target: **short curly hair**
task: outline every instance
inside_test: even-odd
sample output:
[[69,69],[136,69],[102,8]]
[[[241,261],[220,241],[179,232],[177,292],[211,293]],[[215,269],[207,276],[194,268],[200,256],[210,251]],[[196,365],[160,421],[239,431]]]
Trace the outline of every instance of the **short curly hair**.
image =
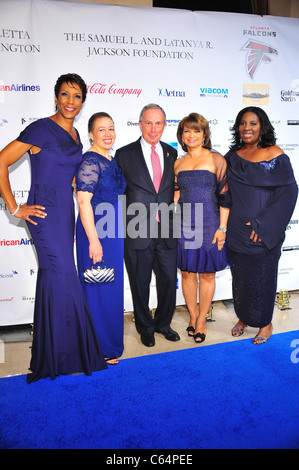
[[69,73],[67,74],[61,75],[57,80],[54,89],[55,96],[58,100],[58,95],[61,87],[63,83],[77,84],[80,88],[82,93],[82,103],[84,103],[86,99],[87,93],[87,88],[86,84],[82,78],[77,74],[73,73]]

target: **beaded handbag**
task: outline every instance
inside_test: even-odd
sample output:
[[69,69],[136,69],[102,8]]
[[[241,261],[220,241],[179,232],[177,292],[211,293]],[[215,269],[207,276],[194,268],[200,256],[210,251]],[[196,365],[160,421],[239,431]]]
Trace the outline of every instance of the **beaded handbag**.
[[96,268],[92,265],[91,269],[86,269],[83,274],[84,276],[84,282],[89,283],[104,283],[113,282],[114,280],[114,268],[107,268],[105,263],[102,259],[101,263],[103,263],[105,267],[99,267],[101,266],[96,267]]

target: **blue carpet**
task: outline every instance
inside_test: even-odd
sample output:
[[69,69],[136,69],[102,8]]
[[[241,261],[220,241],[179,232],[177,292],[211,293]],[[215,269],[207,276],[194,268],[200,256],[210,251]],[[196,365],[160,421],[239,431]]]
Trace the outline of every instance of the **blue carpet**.
[[299,448],[299,402],[298,398],[299,382],[299,331],[285,333],[273,335],[269,343],[257,346],[252,344],[250,339],[241,339],[225,343],[130,359],[121,360],[119,366],[110,366],[107,370],[95,373],[90,378],[84,375],[60,376],[56,380],[46,379],[27,385],[25,375],[0,379],[0,448],[5,449],[295,449]]

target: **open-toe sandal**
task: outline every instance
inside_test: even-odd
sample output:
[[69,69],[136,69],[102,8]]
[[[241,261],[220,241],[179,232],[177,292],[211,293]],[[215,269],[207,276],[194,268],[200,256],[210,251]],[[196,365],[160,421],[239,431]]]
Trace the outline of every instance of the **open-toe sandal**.
[[231,331],[233,337],[238,337],[243,335],[244,333],[244,329],[246,328],[241,328],[233,327]]
[[[262,344],[268,342],[268,339],[269,341],[270,337],[262,337],[258,335],[257,335],[253,338],[252,343],[255,344]],[[259,341],[254,341],[257,340]]]
[[186,330],[188,334],[188,336],[194,337],[192,336],[194,336],[195,328],[192,326],[188,326],[186,329]]
[[119,364],[119,361],[117,357],[113,357],[111,358],[105,358],[105,360],[106,364],[111,365],[115,365]]
[[[197,332],[199,333],[194,334],[193,336],[195,343],[201,343],[205,341],[206,335],[203,333]],[[197,338],[200,338],[200,341],[197,341]]]

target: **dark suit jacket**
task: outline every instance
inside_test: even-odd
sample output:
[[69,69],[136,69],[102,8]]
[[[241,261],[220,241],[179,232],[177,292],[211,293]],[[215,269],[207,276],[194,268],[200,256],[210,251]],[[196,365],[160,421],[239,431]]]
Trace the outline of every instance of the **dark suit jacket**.
[[[116,161],[123,173],[127,184],[125,196],[126,196],[126,214],[127,232],[125,240],[127,247],[138,249],[143,249],[147,247],[153,237],[153,231],[151,234],[151,228],[157,228],[156,215],[155,208],[150,205],[154,203],[158,204],[165,203],[169,206],[173,204],[174,192],[174,164],[177,157],[177,151],[172,147],[164,142],[160,142],[162,146],[164,155],[164,167],[162,179],[158,194],[155,189],[143,155],[140,138],[136,141],[117,150],[115,156]],[[163,209],[160,215],[161,227],[165,227],[166,233],[169,225],[169,236],[164,237],[166,243],[169,248],[173,248],[178,240],[173,238],[173,212],[168,210],[163,213]],[[139,235],[135,238],[130,237],[131,231],[129,226],[131,221],[131,228],[135,227],[135,235],[137,231]],[[133,207],[134,203],[143,203]],[[141,212],[137,209],[141,207]]]

